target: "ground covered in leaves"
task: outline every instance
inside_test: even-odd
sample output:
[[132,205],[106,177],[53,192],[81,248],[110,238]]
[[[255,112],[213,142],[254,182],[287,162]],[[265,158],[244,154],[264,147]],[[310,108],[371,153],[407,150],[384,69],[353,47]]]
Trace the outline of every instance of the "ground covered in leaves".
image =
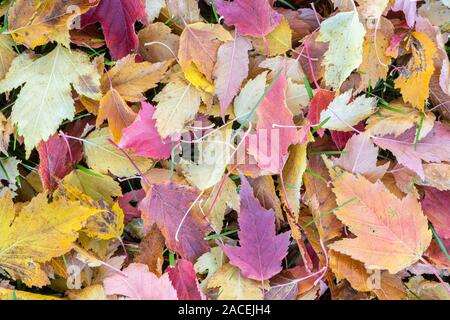
[[450,235],[450,72],[448,37],[450,30],[450,2],[446,0],[277,0],[1,0],[0,9],[0,299],[264,299],[268,300],[341,299],[449,299]]

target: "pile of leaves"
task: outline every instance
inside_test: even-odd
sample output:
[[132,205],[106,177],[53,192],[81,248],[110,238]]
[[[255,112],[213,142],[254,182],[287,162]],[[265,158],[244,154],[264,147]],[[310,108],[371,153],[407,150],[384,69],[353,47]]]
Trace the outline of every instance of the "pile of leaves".
[[450,2],[446,0],[333,0],[329,1],[271,0],[1,0],[0,5],[0,197],[0,299],[377,299],[449,299],[450,235],[450,67],[447,42],[450,29]]

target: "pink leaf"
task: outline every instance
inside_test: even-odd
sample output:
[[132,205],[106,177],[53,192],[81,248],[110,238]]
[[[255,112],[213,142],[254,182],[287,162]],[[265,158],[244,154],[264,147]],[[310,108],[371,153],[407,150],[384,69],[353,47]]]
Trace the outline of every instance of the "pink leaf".
[[218,96],[220,104],[222,118],[224,118],[226,110],[238,92],[244,79],[247,77],[249,69],[249,59],[248,52],[252,47],[251,43],[245,38],[237,36],[235,40],[222,44],[218,51],[217,60],[213,75],[215,79],[215,92]]
[[256,134],[250,134],[248,137],[248,153],[255,158],[260,168],[278,174],[283,167],[288,155],[288,149],[291,144],[299,143],[301,137],[295,126],[292,113],[287,106],[286,101],[286,96],[287,80],[283,71],[278,77],[256,110],[257,119]]
[[443,239],[450,239],[450,191],[440,191],[434,188],[426,187],[424,189],[425,193],[425,197],[422,203],[422,207],[425,213],[433,225],[435,229],[439,236]]
[[193,265],[190,261],[183,259],[179,259],[174,268],[169,268],[168,271],[169,277],[173,285],[177,292],[179,300],[204,300],[204,297],[201,292],[196,277],[196,273],[194,269]]
[[246,178],[242,174],[241,179],[241,205],[238,220],[240,229],[239,234],[239,247],[226,245],[222,248],[229,258],[232,265],[239,267],[243,275],[249,278],[262,281],[268,279],[277,274],[282,270],[281,263],[282,259],[286,256],[289,244],[290,236],[290,231],[279,235],[275,235],[275,214],[273,210],[268,210],[264,209],[255,197],[251,188]]
[[116,60],[120,59],[127,55],[136,49],[139,41],[135,31],[134,25],[137,20],[146,21],[146,15],[145,6],[142,0],[101,0],[98,6],[90,10],[82,16],[82,27],[98,22],[102,25],[103,30],[106,42],[112,57]]
[[245,36],[262,37],[273,31],[280,23],[282,19],[282,15],[276,12],[271,6],[267,0],[235,0],[232,2],[221,0],[215,0],[215,4],[220,15],[224,17],[225,24],[229,25],[233,25],[237,28],[237,32],[241,35]]
[[393,6],[392,10],[396,12],[401,11],[404,13],[408,26],[412,28],[414,26],[416,18],[417,4],[418,0],[396,0]]
[[382,166],[377,166],[377,160],[379,148],[374,146],[373,142],[371,140],[369,135],[365,134],[359,134],[357,135],[353,135],[348,141],[344,150],[346,153],[342,154],[338,159],[333,159],[334,164],[344,169],[353,173],[359,173],[365,175],[369,180],[374,181],[383,177],[389,166],[389,162]]
[[120,295],[132,300],[177,300],[177,294],[170,281],[169,276],[167,273],[163,275],[159,278],[154,274],[150,272],[147,265],[138,263],[133,263],[123,270],[124,275],[120,274],[116,274],[103,280],[106,295]]
[[435,162],[439,163],[443,161],[450,161],[450,127],[437,122],[436,122],[433,129],[429,132],[427,136],[418,142],[415,149],[414,143],[416,134],[416,129],[412,128],[396,138],[391,135],[385,136],[381,138],[374,138],[374,142],[383,149],[387,149],[393,153],[396,157],[398,162],[402,164],[417,173],[421,179],[425,179],[425,177],[422,165],[422,160],[429,162]]
[[170,182],[169,183],[152,185],[148,191],[146,196],[142,201],[139,208],[141,210],[145,228],[149,229],[155,222],[165,238],[167,247],[172,251],[176,252],[184,258],[194,262],[201,255],[210,249],[204,237],[209,230],[203,217],[198,211],[198,206],[192,205],[198,196],[198,190]]
[[171,154],[171,139],[169,138],[162,140],[156,128],[156,122],[153,118],[153,116],[155,109],[152,105],[146,102],[142,102],[142,107],[133,123],[128,127],[124,129],[119,145],[122,148],[133,149],[133,154],[137,156],[142,156],[160,160],[169,158]]

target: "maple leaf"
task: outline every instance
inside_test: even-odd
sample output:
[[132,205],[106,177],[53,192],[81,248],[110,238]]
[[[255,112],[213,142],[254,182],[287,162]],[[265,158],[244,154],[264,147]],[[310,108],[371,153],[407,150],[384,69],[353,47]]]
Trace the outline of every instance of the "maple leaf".
[[433,60],[437,53],[437,48],[433,41],[429,38],[427,34],[420,32],[412,32],[410,41],[411,45],[412,57],[405,68],[401,72],[401,76],[395,80],[395,86],[400,89],[403,96],[403,100],[410,103],[415,107],[423,111],[424,111],[425,102],[429,96],[429,84],[435,69]]
[[99,22],[102,26],[108,48],[110,49],[111,55],[115,60],[121,59],[136,49],[138,45],[138,38],[135,32],[134,24],[138,20],[144,22],[147,20],[144,3],[140,0],[101,0],[97,7],[90,10],[82,16],[81,23],[83,27]]
[[281,23],[282,15],[273,10],[268,0],[236,0],[232,2],[221,0],[216,0],[215,5],[219,14],[224,17],[224,21],[226,24],[235,26],[239,34],[244,36],[263,37],[271,32]]
[[325,54],[325,58],[323,64],[325,67],[325,80],[326,84],[338,90],[354,69],[358,68],[362,62],[363,56],[363,47],[364,37],[366,33],[364,27],[359,20],[357,12],[341,12],[329,18],[322,22],[319,35],[316,41],[329,42],[329,47]]
[[40,194],[27,205],[22,208],[17,217],[10,195],[3,196],[0,200],[2,211],[0,217],[0,266],[14,279],[20,279],[29,287],[34,286],[41,287],[50,283],[46,274],[42,269],[40,264],[48,261],[69,251],[73,243],[78,237],[78,232],[85,224],[88,218],[98,211],[82,206],[74,202],[62,201],[55,201],[49,204],[45,194]]
[[[61,136],[55,134],[46,141],[42,141],[38,146],[39,160],[40,158],[39,173],[42,183],[46,191],[52,191],[56,189],[58,182],[58,180],[63,178],[72,171],[74,165],[82,160],[82,146],[80,142],[76,140],[72,140],[68,141]],[[69,125],[65,129],[68,134],[72,136],[78,136],[82,135],[86,124],[83,120]]]
[[268,279],[281,271],[281,260],[286,256],[290,237],[290,233],[286,232],[279,235],[275,235],[275,214],[273,210],[267,210],[262,207],[259,202],[254,196],[250,185],[245,177],[241,175],[241,206],[238,220],[240,228],[239,235],[240,247],[227,245],[223,246],[223,250],[230,260],[230,264],[239,267],[243,275],[251,279],[262,281]]
[[398,162],[417,173],[421,179],[425,179],[424,169],[423,171],[422,161],[439,163],[445,161],[450,161],[450,146],[449,142],[450,136],[450,127],[446,125],[436,122],[433,128],[426,136],[415,143],[416,137],[415,128],[410,129],[397,137],[389,135],[373,139],[374,143],[383,149],[387,149],[394,154]]
[[198,196],[197,190],[171,182],[167,182],[163,184],[152,185],[147,193],[146,197],[142,201],[139,207],[142,213],[145,227],[147,228],[156,223],[164,236],[169,249],[180,254],[183,258],[194,261],[210,248],[204,238],[209,229],[199,211],[193,204]]
[[[10,91],[24,84],[12,110],[12,121],[17,124],[18,133],[24,137],[27,155],[31,153],[32,149],[42,140],[47,140],[52,134],[56,132],[63,119],[73,119],[75,108],[71,93],[72,86],[81,95],[94,99],[100,99],[99,85],[100,76],[93,64],[89,62],[88,56],[76,51],[71,51],[58,45],[52,52],[35,60],[28,54],[23,54],[14,59],[13,63],[5,78],[0,83],[0,92]],[[27,72],[23,72],[25,67]]]
[[102,76],[101,83],[102,92],[107,92],[112,89],[116,90],[119,95],[125,100],[129,102],[139,102],[145,100],[144,92],[156,87],[163,77],[165,73],[172,63],[168,61],[152,63],[145,61],[136,63],[137,55],[132,54],[125,57],[118,61],[115,66]]
[[177,293],[179,300],[204,300],[203,296],[199,287],[198,282],[196,278],[196,273],[193,264],[188,260],[183,259],[179,259],[174,267],[168,270],[169,278]]
[[[283,175],[283,181],[286,187],[283,190],[283,186],[277,186],[281,196],[281,200],[286,210],[289,210],[297,220],[300,210],[300,191],[302,184],[303,175],[306,169],[307,163],[307,143],[294,145],[290,149],[290,154],[282,173]],[[288,220],[291,224],[293,230],[299,230],[295,226],[295,221],[291,221],[292,217],[288,214]],[[293,237],[297,239],[301,239],[301,235],[297,234],[295,236],[293,231]]]
[[333,169],[329,168],[333,183],[337,204],[342,207],[335,211],[335,215],[343,222],[356,237],[337,241],[330,245],[331,249],[350,256],[355,259],[363,262],[368,269],[385,269],[394,274],[418,261],[428,247],[431,241],[432,235],[428,227],[427,220],[422,211],[420,204],[411,192],[402,199],[397,198],[380,182],[372,183],[362,176],[343,172],[337,168]]
[[134,122],[128,127],[123,130],[123,134],[119,144],[120,148],[133,149],[133,155],[148,157],[155,159],[166,159],[170,157],[172,148],[171,143],[171,139],[169,138],[162,140],[156,128],[156,122],[153,118],[153,116],[155,109],[150,103],[143,102],[140,110]]
[[149,271],[146,265],[138,263],[133,263],[123,270],[124,275],[120,274],[116,274],[103,280],[104,287],[106,295],[120,295],[132,300],[177,300],[177,294],[170,281],[167,273],[158,278],[156,275]]
[[242,83],[248,74],[248,69],[249,61],[248,52],[252,47],[249,41],[242,37],[237,36],[234,40],[222,44],[218,50],[217,59],[213,75],[215,79],[214,83],[215,87],[215,93],[219,97],[222,118],[225,119],[225,112],[240,89]]
[[16,43],[23,44],[33,49],[50,41],[56,41],[68,48],[70,44],[69,37],[69,29],[80,15],[86,12],[91,8],[97,5],[96,1],[80,0],[16,0],[10,9],[8,16],[9,31],[11,35]]

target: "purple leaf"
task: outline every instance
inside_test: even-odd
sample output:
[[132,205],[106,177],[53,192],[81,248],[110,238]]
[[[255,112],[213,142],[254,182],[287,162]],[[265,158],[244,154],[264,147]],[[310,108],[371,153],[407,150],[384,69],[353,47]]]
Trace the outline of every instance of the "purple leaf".
[[399,163],[414,171],[419,175],[421,179],[425,179],[424,171],[422,165],[422,160],[429,162],[435,162],[439,163],[443,161],[450,161],[450,127],[446,125],[436,122],[433,129],[429,132],[427,136],[418,142],[415,147],[414,144],[416,133],[416,129],[412,128],[401,135],[397,137],[390,135],[379,138],[374,138],[374,143],[383,149],[387,149],[395,155]]
[[190,261],[183,259],[179,259],[174,267],[168,269],[169,278],[174,288],[176,289],[179,300],[204,300],[204,297],[201,293],[196,277],[196,273],[194,269],[193,265]]
[[240,228],[239,235],[240,246],[233,246],[225,245],[223,249],[225,253],[229,258],[232,265],[239,267],[243,275],[251,279],[262,281],[268,279],[277,274],[282,270],[281,263],[282,259],[286,256],[290,239],[290,231],[279,235],[275,235],[275,214],[273,210],[268,210],[264,209],[254,195],[249,183],[245,177],[241,175],[241,205],[238,220]]

